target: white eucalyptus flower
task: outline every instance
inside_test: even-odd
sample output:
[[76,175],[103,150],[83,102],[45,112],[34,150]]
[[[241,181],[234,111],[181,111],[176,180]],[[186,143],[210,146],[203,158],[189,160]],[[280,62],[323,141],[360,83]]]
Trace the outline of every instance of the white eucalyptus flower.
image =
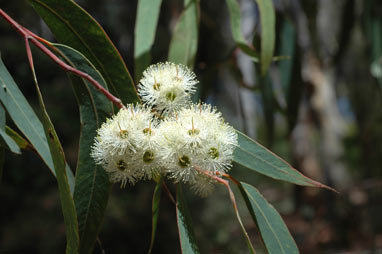
[[196,88],[195,86],[198,82],[194,73],[187,67],[183,65],[167,62],[165,63],[159,63],[150,66],[144,71],[143,76],[139,83],[138,92],[145,104],[151,107],[155,107],[159,111],[165,113],[172,113],[190,103],[191,101],[191,95],[195,92]]
[[158,140],[162,149],[160,152],[165,163],[163,165],[164,169],[175,182],[188,182],[197,185],[196,189],[202,189],[200,181],[200,169],[215,175],[219,175],[227,171],[231,166],[234,150],[237,145],[237,135],[232,127],[225,123],[220,113],[214,108],[207,104],[194,104],[180,110],[175,115],[164,120],[159,127],[160,137]]

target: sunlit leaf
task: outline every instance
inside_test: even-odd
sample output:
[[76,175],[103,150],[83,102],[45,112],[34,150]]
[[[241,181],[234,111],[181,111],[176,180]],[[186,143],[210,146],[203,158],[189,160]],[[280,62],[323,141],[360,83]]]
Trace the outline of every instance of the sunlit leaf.
[[150,51],[154,41],[156,29],[158,21],[160,8],[162,0],[138,0],[137,14],[136,14],[134,51],[135,67],[135,80],[138,82],[141,77],[143,71],[150,65],[151,59]]
[[119,53],[102,28],[90,15],[73,1],[69,0],[29,0],[29,1],[51,30],[59,42],[67,45],[81,52],[100,72],[106,81],[110,91],[116,96],[121,99],[123,103],[129,103],[139,101],[134,85],[133,81]]
[[234,154],[234,161],[250,169],[259,173],[275,179],[284,181],[304,186],[320,187],[325,188],[332,190],[334,190],[329,187],[311,179],[305,176],[279,157],[255,141],[251,139],[242,133],[237,130],[239,147],[236,148]]
[[193,67],[197,50],[198,38],[199,16],[199,0],[185,0],[185,4],[184,9],[175,27],[171,41],[169,51],[168,60],[175,63],[182,64],[186,65],[192,68]]
[[[96,239],[101,227],[107,203],[110,190],[110,185],[107,174],[100,165],[96,165],[90,155],[92,146],[94,142],[96,131],[109,115],[112,111],[112,104],[100,92],[95,90],[93,86],[86,81],[76,76],[72,75],[70,76],[79,107],[80,112],[81,134],[79,144],[79,152],[75,180],[74,198],[77,212],[79,229],[80,243],[79,253],[92,253]],[[60,55],[72,66],[88,74],[106,88],[106,84],[101,75],[87,59],[77,51],[67,46],[58,44],[54,44],[55,48],[59,51]]]
[[179,232],[180,242],[182,254],[193,254],[200,253],[196,243],[196,239],[193,230],[191,217],[184,197],[181,184],[177,184],[177,203],[176,208],[178,228]]
[[[0,99],[8,113],[17,127],[21,131],[34,147],[45,163],[54,175],[55,175],[54,167],[47,140],[44,134],[44,129],[40,121],[10,75],[1,59],[0,60]],[[66,172],[72,191],[74,188],[74,178],[73,174],[68,166],[66,166]]]
[[259,192],[256,188],[250,185],[245,183],[241,183],[240,188],[241,193],[245,199],[246,203],[251,215],[255,222],[260,232],[266,248],[270,254],[292,254],[299,253],[299,251],[294,240],[280,215],[274,207],[266,201],[266,200]]
[[159,213],[159,207],[161,196],[162,190],[163,178],[160,178],[156,185],[153,196],[152,203],[152,231],[150,245],[148,253],[152,253],[152,249],[154,244],[157,226],[158,219]]

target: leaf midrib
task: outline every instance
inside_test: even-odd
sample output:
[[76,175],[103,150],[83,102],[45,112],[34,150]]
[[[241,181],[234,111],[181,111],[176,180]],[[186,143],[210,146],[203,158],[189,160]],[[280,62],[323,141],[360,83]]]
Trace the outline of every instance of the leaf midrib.
[[278,243],[279,246],[283,253],[286,253],[281,243],[269,221],[265,215],[263,211],[251,195],[249,195],[248,191],[245,189],[246,192],[248,197],[253,201],[256,206],[266,222],[266,223],[269,227],[272,233],[276,239]]

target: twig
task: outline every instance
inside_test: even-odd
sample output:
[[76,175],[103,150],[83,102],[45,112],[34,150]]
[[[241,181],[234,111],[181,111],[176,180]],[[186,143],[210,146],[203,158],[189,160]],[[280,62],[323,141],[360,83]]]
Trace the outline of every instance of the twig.
[[107,99],[114,103],[118,108],[124,108],[124,106],[119,98],[118,98],[113,95],[95,80],[88,74],[77,69],[67,64],[59,58],[46,47],[42,42],[51,47],[53,47],[51,43],[33,33],[19,24],[8,15],[0,8],[0,15],[9,23],[24,37],[29,61],[32,69],[34,63],[31,63],[31,53],[29,45],[29,41],[31,42],[63,69],[64,71],[72,73],[85,79],[90,82],[93,86],[107,97]]
[[176,202],[172,194],[168,188],[165,182],[163,181],[162,185],[164,189],[167,193],[170,199],[174,204],[175,206],[176,204]]

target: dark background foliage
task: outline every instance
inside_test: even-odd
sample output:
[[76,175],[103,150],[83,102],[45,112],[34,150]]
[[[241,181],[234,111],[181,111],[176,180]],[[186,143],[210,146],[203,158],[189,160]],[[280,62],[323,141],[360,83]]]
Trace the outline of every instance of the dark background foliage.
[[[274,62],[271,67],[269,78],[259,84],[254,77],[255,68],[250,60],[235,48],[230,29],[227,9],[223,0],[200,1],[201,13],[199,39],[195,70],[200,81],[199,98],[218,106],[228,121],[237,128],[243,130],[294,165],[306,175],[336,188],[340,193],[336,194],[323,190],[294,186],[270,180],[261,176],[249,176],[237,164],[231,171],[233,175],[257,186],[282,214],[302,253],[379,253],[382,249],[382,181],[381,177],[382,131],[382,3],[376,0],[305,1],[293,0],[274,0],[277,13],[276,36],[276,56],[288,55],[290,59]],[[0,188],[0,253],[64,253],[65,234],[56,181],[35,153],[25,150],[21,156],[7,152]],[[95,253],[146,253],[149,243],[151,227],[151,201],[154,182],[141,182],[125,189],[113,186]],[[202,253],[246,253],[246,247],[225,189],[219,186],[210,198],[201,199],[187,192],[197,237]],[[78,109],[69,81],[64,73],[39,51],[33,50],[38,77],[48,110],[62,143],[71,168],[75,168],[80,127]],[[128,69],[133,73],[134,26],[137,2],[117,0],[77,1],[102,25],[125,59]],[[37,105],[37,99],[25,52],[24,42],[6,22],[0,20],[0,49],[2,58],[31,105]],[[180,253],[174,205],[163,195],[154,253]],[[182,7],[181,0],[163,1],[153,49],[153,62],[166,60],[172,29]],[[50,41],[55,41],[50,32],[26,1],[1,1],[0,7],[21,24]],[[244,36],[250,41],[259,35],[258,11],[252,0],[241,0]],[[255,242],[257,238],[256,229],[240,202],[245,223]]]

